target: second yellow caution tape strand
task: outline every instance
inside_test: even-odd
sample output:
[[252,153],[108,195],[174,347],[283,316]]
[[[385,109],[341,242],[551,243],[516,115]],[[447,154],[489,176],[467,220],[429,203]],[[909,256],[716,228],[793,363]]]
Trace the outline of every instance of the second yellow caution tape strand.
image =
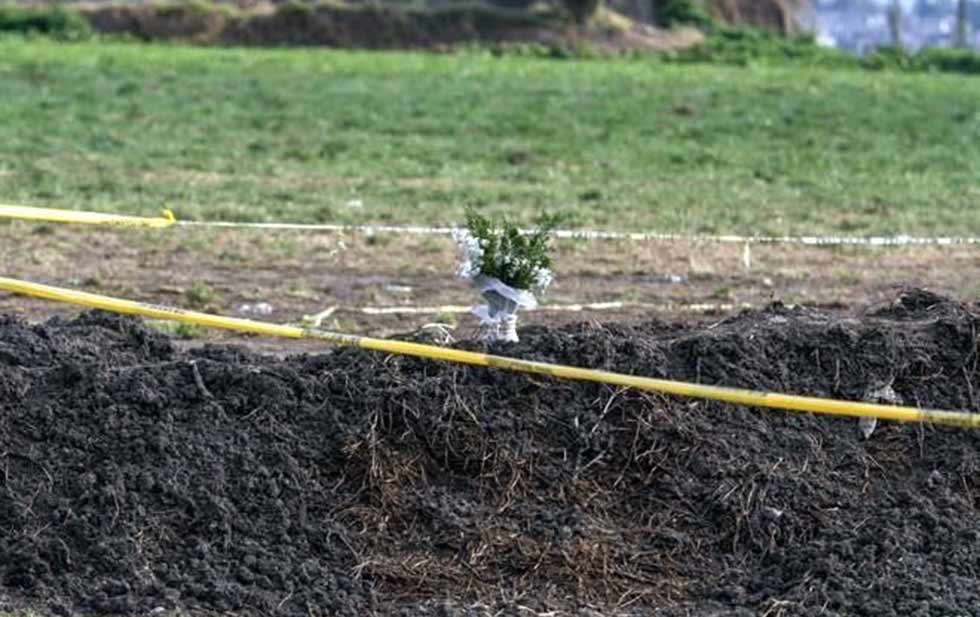
[[927,422],[970,428],[980,428],[980,414],[864,403],[738,389],[658,379],[512,358],[434,346],[266,323],[137,302],[0,277],[0,290],[56,301],[115,312],[196,325],[285,338],[322,340],[329,343],[416,357],[546,375],[559,378],[596,382],[682,396],[713,400],[749,406],[850,417],[866,417],[905,422]]
[[27,220],[45,222],[68,223],[120,227],[166,228],[178,223],[170,210],[163,210],[160,217],[148,217],[130,216],[92,212],[0,204],[0,218]]

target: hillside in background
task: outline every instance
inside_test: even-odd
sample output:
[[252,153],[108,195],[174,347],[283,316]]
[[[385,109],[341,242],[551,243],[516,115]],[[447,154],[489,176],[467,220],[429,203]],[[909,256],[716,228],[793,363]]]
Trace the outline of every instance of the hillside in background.
[[[662,28],[632,19],[606,7],[599,7],[586,23],[578,23],[566,4],[514,2],[510,0],[499,3],[463,2],[375,3],[345,2],[222,2],[132,3],[109,2],[59,3],[53,10],[81,15],[94,31],[101,34],[130,36],[140,40],[167,40],[203,44],[257,46],[320,46],[357,49],[417,49],[446,50],[463,45],[530,45],[555,52],[586,48],[601,52],[636,51],[664,51],[688,48],[704,39],[694,27]],[[61,31],[60,16],[52,21],[50,9],[26,16],[13,14],[20,9],[0,8],[0,30]],[[47,3],[22,3],[33,9],[50,8]]]
[[[75,39],[90,32],[149,40],[165,40],[207,45],[260,46],[319,46],[356,49],[420,49],[447,51],[472,45],[561,57],[628,52],[672,52],[701,61],[740,63],[762,59],[805,59],[809,62],[843,67],[855,62],[844,54],[822,54],[817,45],[867,56],[884,47],[902,47],[910,52],[937,47],[980,47],[980,0],[811,0],[515,0],[452,1],[427,0],[367,2],[362,0],[228,0],[177,2],[26,2],[0,6],[0,30],[45,33]],[[980,65],[977,58],[956,49],[946,66],[925,68],[975,73]],[[912,60],[890,57],[885,64],[907,66]]]
[[394,49],[437,49],[465,44],[532,44],[555,50],[589,48],[599,51],[668,51],[688,48],[704,40],[701,33],[717,24],[746,25],[786,34],[798,32],[798,11],[806,0],[611,0],[601,3],[596,0],[490,0],[479,2],[435,0],[368,2],[357,0],[342,1],[220,0],[212,2],[37,2],[30,0],[17,4],[35,7],[66,7],[81,14],[97,33],[130,36],[143,40],[174,40],[202,44],[241,45],[309,45],[345,48]]

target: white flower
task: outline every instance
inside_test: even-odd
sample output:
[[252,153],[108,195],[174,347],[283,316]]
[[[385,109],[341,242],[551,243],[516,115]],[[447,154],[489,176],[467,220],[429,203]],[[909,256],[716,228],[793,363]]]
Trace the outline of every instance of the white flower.
[[455,241],[461,250],[462,256],[461,261],[456,271],[457,276],[466,279],[472,279],[480,273],[482,265],[483,249],[479,240],[472,235],[467,229],[455,229],[452,234]]
[[540,292],[544,292],[546,289],[552,282],[554,278],[553,274],[549,269],[538,266],[534,268],[532,278],[534,287]]
[[471,261],[463,261],[457,266],[456,273],[457,276],[464,279],[471,279],[477,276],[480,272],[480,267]]

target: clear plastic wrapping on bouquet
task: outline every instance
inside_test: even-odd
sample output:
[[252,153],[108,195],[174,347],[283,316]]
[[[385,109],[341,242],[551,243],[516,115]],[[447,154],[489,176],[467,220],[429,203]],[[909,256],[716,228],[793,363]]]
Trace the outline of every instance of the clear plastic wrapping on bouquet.
[[521,308],[529,309],[537,307],[537,301],[533,294],[528,291],[515,289],[503,283],[498,279],[483,275],[479,275],[473,278],[473,285],[488,303],[474,308],[473,313],[481,320],[481,339],[495,341],[500,340],[514,342],[518,340],[516,329],[517,311]]

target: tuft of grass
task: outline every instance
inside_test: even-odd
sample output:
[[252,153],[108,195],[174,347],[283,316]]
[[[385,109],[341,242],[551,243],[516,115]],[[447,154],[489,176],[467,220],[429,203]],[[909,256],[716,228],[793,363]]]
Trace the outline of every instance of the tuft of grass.
[[190,305],[196,308],[203,308],[215,302],[218,298],[217,292],[211,287],[205,283],[199,282],[195,282],[190,288],[185,291],[185,299]]
[[436,314],[433,318],[433,323],[449,326],[453,328],[457,327],[458,323],[457,317],[455,314],[446,312]]
[[[560,212],[581,227],[680,232],[786,234],[828,233],[980,235],[980,112],[980,80],[940,74],[858,71],[747,63],[745,67],[625,60],[556,62],[535,58],[307,50],[222,49],[112,43],[64,45],[44,40],[0,40],[0,162],[0,197],[7,202],[151,215],[168,205],[182,219],[447,225],[461,222],[467,205],[490,217],[507,216],[525,225],[542,209]],[[361,208],[346,207],[353,194],[364,204]],[[514,159],[515,148],[534,155]]]
[[209,336],[208,332],[205,328],[192,324],[179,322],[156,320],[147,320],[146,324],[151,328],[175,338],[183,340],[191,340],[205,338]]

